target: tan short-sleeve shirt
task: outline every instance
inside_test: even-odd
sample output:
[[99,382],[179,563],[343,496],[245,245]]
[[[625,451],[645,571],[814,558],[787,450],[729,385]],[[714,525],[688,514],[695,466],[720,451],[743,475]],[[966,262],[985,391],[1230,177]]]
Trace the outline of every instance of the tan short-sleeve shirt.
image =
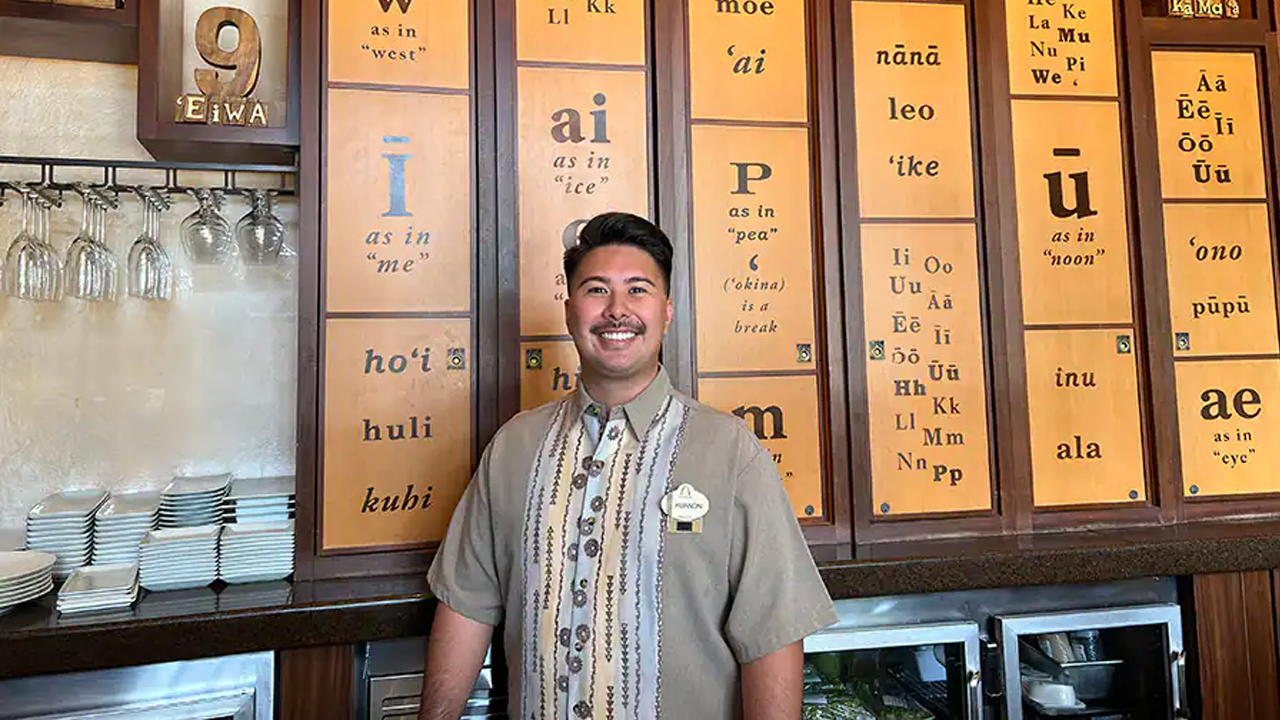
[[[492,626],[504,621],[513,718],[740,718],[740,667],[836,621],[834,607],[817,572],[771,455],[737,417],[710,408],[673,389],[662,369],[648,388],[630,403],[607,412],[581,387],[571,396],[517,416],[502,427],[484,453],[427,576],[436,598],[461,615]],[[675,523],[665,514],[662,499],[685,483],[706,498],[706,513],[695,523]]]

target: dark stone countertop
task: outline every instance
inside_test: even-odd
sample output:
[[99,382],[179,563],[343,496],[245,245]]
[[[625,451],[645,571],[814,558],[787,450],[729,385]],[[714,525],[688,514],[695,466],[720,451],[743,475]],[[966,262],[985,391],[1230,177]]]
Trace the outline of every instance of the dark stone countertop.
[[[146,594],[127,612],[97,616],[58,616],[53,593],[0,616],[0,678],[74,671],[240,653],[426,635],[433,605],[423,576],[393,576],[376,578],[289,583],[284,582]],[[1044,584],[1101,582],[1139,577],[1280,568],[1280,521],[1180,525],[1166,528],[1087,531],[1032,537],[889,544],[862,549],[855,560],[819,563],[832,597],[846,598]]]

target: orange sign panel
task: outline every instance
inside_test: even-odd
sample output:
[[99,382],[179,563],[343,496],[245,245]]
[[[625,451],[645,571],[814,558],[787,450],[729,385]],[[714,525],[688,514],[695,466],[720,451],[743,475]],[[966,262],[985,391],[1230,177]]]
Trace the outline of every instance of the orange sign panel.
[[520,384],[521,400],[521,410],[533,409],[571,393],[576,389],[580,379],[580,362],[575,345],[572,340],[521,342],[522,371]]
[[1086,330],[1028,330],[1025,335],[1034,504],[1038,507],[1144,501],[1146,488],[1134,342],[1129,331],[1090,329]]
[[1257,64],[1253,52],[1213,52],[1157,51],[1152,53],[1152,61],[1162,193],[1165,198],[1267,198],[1259,102]]
[[468,482],[472,468],[471,328],[469,320],[412,319],[328,320],[326,326],[322,545],[326,550],[415,544],[442,540],[453,511]]
[[471,307],[472,209],[469,98],[460,96],[336,89],[329,92],[326,189],[327,205],[326,261],[328,311],[465,311]]
[[1175,357],[1274,353],[1279,352],[1268,210],[1266,204],[1165,204],[1164,211],[1170,306]]
[[515,0],[517,29],[516,51],[518,60],[527,61],[643,65],[646,61],[645,0],[595,0],[539,2]]
[[803,122],[808,120],[808,75],[806,3],[800,0],[700,0],[688,3],[690,102],[692,118],[699,119],[765,120]]
[[1065,0],[1047,1],[1005,0],[1011,94],[1017,95],[1112,96],[1117,95],[1117,62],[1113,0]]
[[1180,362],[1175,365],[1184,493],[1187,497],[1199,497],[1280,492],[1280,477],[1275,470],[1280,458],[1280,393],[1280,360],[1240,360],[1223,362]]
[[785,377],[731,378],[701,379],[698,383],[698,397],[701,402],[739,417],[773,455],[796,515],[801,518],[823,516],[824,510],[817,376],[789,376]]
[[957,5],[869,2],[853,2],[854,89],[858,154],[858,188],[862,218],[923,217],[965,218],[974,216],[973,165],[965,6]]
[[598,213],[617,209],[647,217],[649,198],[648,132],[646,75],[642,72],[522,68],[518,70],[518,129],[521,334],[526,335],[565,335],[563,303],[567,289],[562,270],[564,250],[574,244],[581,225]]
[[697,365],[699,372],[785,370],[806,369],[815,365],[815,328],[808,130],[801,128],[740,128],[720,126],[696,126],[691,129],[694,230],[694,286]]
[[862,225],[861,234],[865,324],[868,341],[867,384],[872,461],[873,513],[890,516],[909,514],[988,510],[992,505],[983,338],[976,233],[974,225],[876,225]]
[[1126,214],[1124,159],[1121,147],[1119,109],[1115,101],[1077,102],[1014,100],[1012,104],[1016,197],[1024,320],[1025,324],[1126,323],[1132,320],[1128,224]]
[[471,63],[470,40],[471,34],[470,1],[466,0],[334,0],[328,3],[328,59],[329,81],[457,88],[469,88]]

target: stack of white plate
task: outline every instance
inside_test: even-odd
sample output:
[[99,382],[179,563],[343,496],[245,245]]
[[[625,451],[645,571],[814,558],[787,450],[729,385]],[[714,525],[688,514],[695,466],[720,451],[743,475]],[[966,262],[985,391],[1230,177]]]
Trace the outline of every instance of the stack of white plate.
[[75,571],[59,591],[56,604],[59,613],[67,614],[119,609],[131,606],[138,596],[138,566],[132,562],[127,564],[101,565],[80,568]]
[[57,560],[53,554],[33,551],[0,551],[0,613],[6,612],[14,606],[38,598],[51,590],[53,586],[52,571]]
[[137,563],[140,544],[147,532],[157,527],[161,494],[153,490],[112,494],[95,515],[93,553],[93,565],[105,565],[127,563]]
[[152,530],[142,540],[139,557],[141,585],[148,590],[157,591],[202,587],[211,584],[218,577],[218,548],[219,526]]
[[181,528],[220,524],[222,501],[227,492],[230,480],[230,474],[193,477],[175,477],[162,492],[158,525],[162,528]]
[[59,492],[46,497],[29,511],[27,519],[26,538],[26,549],[52,553],[58,558],[53,570],[54,577],[61,579],[69,575],[75,569],[89,563],[91,553],[94,515],[107,497],[106,491],[95,489]]
[[237,478],[231,482],[230,491],[223,501],[223,523],[272,522],[282,522],[294,519],[296,506],[295,479],[292,475],[279,477]]
[[220,543],[219,578],[228,583],[249,583],[285,579],[294,572],[294,521],[276,523],[240,523],[224,526]]

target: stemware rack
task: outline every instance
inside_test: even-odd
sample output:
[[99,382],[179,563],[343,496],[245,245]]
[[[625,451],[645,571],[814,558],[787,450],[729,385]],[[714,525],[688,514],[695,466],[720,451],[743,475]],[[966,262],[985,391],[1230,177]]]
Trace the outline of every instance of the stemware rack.
[[[135,192],[139,186],[118,183],[119,170],[156,170],[165,172],[164,184],[145,186],[163,195],[185,195],[197,188],[181,184],[180,173],[188,172],[221,173],[224,181],[220,187],[209,188],[226,195],[244,195],[255,189],[238,186],[238,177],[242,174],[271,174],[279,176],[276,187],[263,188],[273,195],[290,196],[296,193],[289,180],[298,174],[296,166],[276,165],[198,163],[183,163],[0,155],[0,165],[35,166],[40,167],[40,180],[21,183],[21,187],[38,192],[45,201],[53,202],[53,207],[60,207],[63,192],[75,191],[78,185],[107,193],[120,192]],[[102,170],[102,183],[75,183],[61,182],[56,178],[58,168],[97,168]],[[6,192],[22,192],[15,183],[0,181],[0,204],[4,204]]]

